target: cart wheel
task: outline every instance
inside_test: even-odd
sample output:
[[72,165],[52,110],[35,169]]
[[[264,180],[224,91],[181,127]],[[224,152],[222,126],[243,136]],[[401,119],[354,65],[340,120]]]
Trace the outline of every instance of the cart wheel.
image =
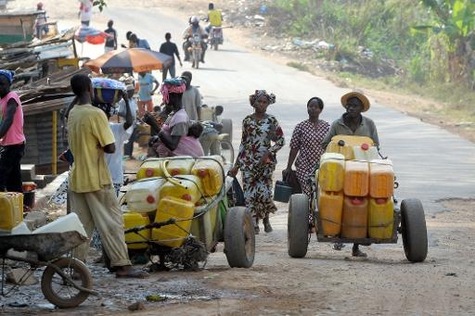
[[228,263],[230,267],[245,268],[251,267],[254,261],[255,251],[255,233],[253,228],[251,215],[247,212],[245,207],[233,207],[228,210],[225,222],[224,240],[225,244],[225,252]]
[[289,201],[288,222],[288,230],[287,234],[288,254],[294,258],[300,258],[305,257],[306,253],[307,253],[309,233],[309,202],[308,197],[304,194],[292,194]]
[[406,257],[410,262],[421,262],[425,260],[428,252],[428,246],[426,222],[422,203],[417,199],[406,199],[401,202],[401,227],[403,240],[403,244]]
[[222,129],[220,133],[224,133],[228,134],[227,140],[229,140],[232,144],[233,136],[233,126],[232,119],[222,119],[221,123],[222,125]]
[[[86,300],[90,293],[78,290],[71,282],[88,289],[92,289],[92,277],[89,270],[84,263],[76,259],[63,257],[55,261],[44,270],[41,281],[41,289],[46,299],[51,303],[60,308],[71,308],[79,305]],[[66,279],[59,274],[52,265],[54,265],[66,275],[71,279],[69,280]]]

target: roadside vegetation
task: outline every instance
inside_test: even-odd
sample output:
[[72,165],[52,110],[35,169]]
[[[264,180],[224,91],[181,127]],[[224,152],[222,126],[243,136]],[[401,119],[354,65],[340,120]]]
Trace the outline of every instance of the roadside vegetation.
[[[297,38],[312,40],[317,38],[331,44],[330,50],[315,50],[313,58],[337,62],[339,69],[336,76],[346,79],[350,78],[370,87],[381,89],[396,89],[433,99],[446,105],[442,108],[434,110],[464,122],[475,123],[475,2],[471,0],[423,0],[419,1],[407,0],[275,0],[267,4],[268,23],[280,33]],[[294,63],[296,68],[303,68],[298,63]]]

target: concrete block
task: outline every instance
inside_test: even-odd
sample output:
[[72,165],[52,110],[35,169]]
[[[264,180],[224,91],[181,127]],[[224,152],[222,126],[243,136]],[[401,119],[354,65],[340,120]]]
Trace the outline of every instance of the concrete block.
[[38,283],[38,279],[33,275],[33,270],[31,270],[23,268],[15,268],[17,269],[13,269],[9,272],[8,272],[6,276],[7,282],[19,285],[31,285],[36,284]]
[[36,176],[36,168],[34,164],[21,164],[21,173],[22,181],[24,182],[29,181],[33,181],[33,180]]

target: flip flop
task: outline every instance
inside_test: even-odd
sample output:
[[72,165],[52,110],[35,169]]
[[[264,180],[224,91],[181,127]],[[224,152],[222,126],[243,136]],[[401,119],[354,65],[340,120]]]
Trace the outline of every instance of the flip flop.
[[361,251],[362,250],[358,250],[356,251],[352,251],[352,256],[357,257],[367,257],[367,254]]
[[116,278],[135,278],[142,279],[146,278],[150,276],[149,273],[148,273],[144,271],[133,269],[131,269],[126,272],[116,272]]

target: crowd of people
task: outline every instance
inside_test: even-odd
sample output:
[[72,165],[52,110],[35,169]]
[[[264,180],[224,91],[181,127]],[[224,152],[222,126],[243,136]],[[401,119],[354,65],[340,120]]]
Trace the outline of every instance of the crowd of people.
[[[94,104],[91,80],[88,76],[79,74],[71,77],[71,87],[76,97],[69,109],[67,125],[69,147],[74,158],[70,171],[67,193],[71,203],[71,210],[77,214],[90,237],[96,228],[102,246],[110,259],[118,277],[146,277],[147,273],[133,268],[129,259],[122,229],[122,217],[117,198],[118,193],[123,183],[123,167],[124,145],[132,134],[135,115],[144,116],[154,110],[149,107],[135,107],[132,97],[135,91],[134,86],[128,86],[122,95],[123,122],[110,120],[110,108],[102,108]],[[277,163],[277,153],[285,144],[284,134],[277,118],[267,112],[268,107],[276,102],[276,96],[264,90],[257,90],[248,97],[253,111],[242,120],[242,136],[235,162],[228,172],[229,176],[236,177],[241,172],[245,203],[254,220],[254,229],[256,234],[260,233],[259,221],[263,224],[265,233],[272,232],[270,214],[278,211],[273,199],[273,176]],[[307,103],[308,118],[297,124],[293,131],[290,143],[290,151],[285,172],[289,172],[295,163],[297,177],[303,192],[310,196],[311,190],[308,179],[313,176],[320,157],[333,136],[342,134],[368,136],[379,146],[379,140],[376,127],[372,120],[360,114],[370,108],[369,100],[360,92],[351,92],[342,96],[341,102],[346,112],[331,124],[319,118],[325,104],[320,97],[311,97]],[[192,93],[190,97],[184,97],[190,89],[192,76],[190,72],[185,72],[179,77],[167,79],[151,90],[160,89],[163,108],[161,112],[163,121],[157,128],[156,143],[153,147],[156,155],[160,157],[187,155],[195,157],[203,156],[204,152],[199,140],[204,127],[198,123],[201,100]],[[0,128],[0,186],[3,191],[22,191],[20,164],[25,148],[26,137],[23,133],[23,113],[18,95],[10,90],[14,75],[12,71],[0,70],[0,105],[2,117]],[[85,244],[76,251],[75,256],[85,262],[89,244]],[[366,257],[355,243],[352,250],[352,256]],[[341,245],[335,244],[335,249],[341,249]]]
[[[198,157],[205,155],[200,139],[204,129],[201,121],[202,96],[198,89],[192,85],[192,72],[185,71],[177,78],[174,61],[168,68],[164,69],[161,83],[149,72],[139,72],[138,77],[138,92],[134,85],[129,85],[122,95],[120,114],[111,119],[110,107],[105,109],[94,104],[91,80],[87,75],[77,74],[72,77],[70,83],[76,98],[68,110],[67,120],[68,142],[74,161],[70,168],[67,192],[71,200],[71,210],[77,214],[84,226],[87,234],[91,237],[95,228],[118,277],[146,277],[147,273],[133,268],[129,259],[124,238],[122,217],[117,198],[119,191],[123,184],[123,158],[133,156],[137,120],[148,122],[156,132],[150,145],[153,155],[160,157],[187,155]],[[276,102],[276,95],[265,90],[257,90],[248,97],[253,111],[242,120],[242,135],[235,162],[227,174],[235,178],[240,171],[246,207],[253,217],[255,234],[260,232],[259,224],[261,220],[266,234],[273,231],[269,215],[277,211],[273,198],[273,176],[277,163],[277,152],[285,146],[284,133],[277,118],[267,112],[268,107]],[[311,97],[306,104],[308,118],[295,125],[289,146],[290,151],[284,173],[290,173],[295,165],[297,178],[303,193],[310,197],[312,193],[309,179],[313,177],[320,158],[333,136],[342,134],[368,136],[379,146],[378,134],[374,121],[361,114],[370,108],[370,101],[361,93],[353,91],[342,96],[341,103],[346,111],[331,124],[319,118],[325,105],[320,97]],[[15,74],[10,70],[0,70],[0,191],[22,192],[20,163],[25,150],[26,137],[23,132],[23,113],[19,96],[10,89]],[[177,47],[171,40],[171,34],[167,32],[160,51],[171,56],[182,64]],[[129,30],[127,37],[130,47],[140,47],[150,49],[149,43]],[[106,50],[117,49],[117,34],[110,19],[106,32],[112,35],[105,45]],[[82,1],[81,6],[81,23],[88,26],[90,17],[89,1]],[[74,255],[85,262],[89,244],[85,243]],[[155,104],[151,96],[159,89],[162,99],[162,104]],[[355,243],[352,249],[352,256],[366,257]],[[223,21],[214,14],[208,17],[217,25]],[[199,26],[192,17],[190,28]],[[335,244],[335,249],[342,249],[342,244]],[[136,104],[134,97],[136,91],[138,96]],[[209,153],[208,145],[205,153]]]

